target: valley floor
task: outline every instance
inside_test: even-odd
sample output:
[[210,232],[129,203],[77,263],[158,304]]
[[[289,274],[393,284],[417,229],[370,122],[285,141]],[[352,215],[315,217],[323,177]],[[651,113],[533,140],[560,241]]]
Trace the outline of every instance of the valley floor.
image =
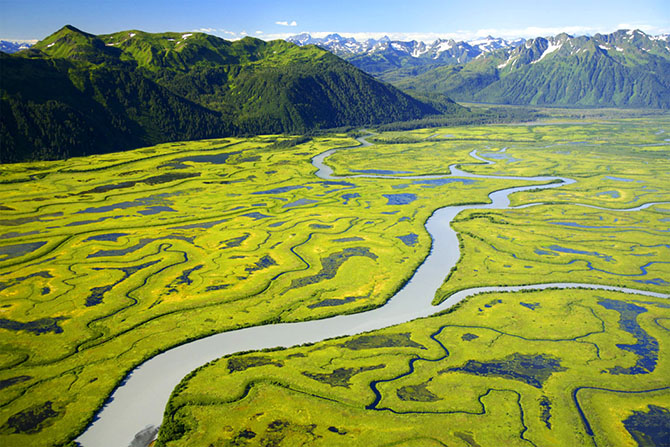
[[[460,241],[460,259],[434,297],[437,304],[459,290],[477,287],[569,282],[625,287],[662,295],[670,290],[670,161],[670,119],[658,117],[546,125],[461,127],[380,133],[368,138],[374,145],[338,151],[325,161],[341,179],[316,178],[312,158],[323,151],[358,144],[346,134],[303,140],[274,136],[167,144],[128,152],[61,161],[1,166],[0,198],[0,439],[4,445],[64,445],[79,435],[127,372],[156,353],[207,335],[257,325],[315,319],[381,307],[405,283],[430,251],[432,241],[423,224],[439,207],[486,202],[491,191],[529,184],[519,179],[497,177],[561,176],[577,181],[557,188],[522,191],[511,196],[512,210],[465,210],[452,222]],[[430,445],[571,444],[624,445],[653,441],[668,428],[670,303],[664,299],[615,292],[579,289],[478,295],[451,312],[364,334],[280,351],[234,355],[211,363],[185,379],[171,397],[159,441],[165,445],[270,445],[321,444]],[[483,177],[442,180],[420,176],[447,174],[451,164]],[[399,178],[353,177],[393,174]]]

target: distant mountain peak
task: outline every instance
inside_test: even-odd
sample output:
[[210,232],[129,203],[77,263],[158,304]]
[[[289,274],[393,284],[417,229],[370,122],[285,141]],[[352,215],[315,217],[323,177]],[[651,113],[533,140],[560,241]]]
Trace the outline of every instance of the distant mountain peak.
[[327,40],[338,40],[336,41],[346,40],[342,36],[336,33],[330,33],[332,34],[328,34],[325,38]]
[[12,41],[0,40],[0,52],[7,53],[9,54],[24,50],[29,49],[33,44],[29,42],[19,41]]
[[393,40],[388,36],[384,36],[378,39],[369,38],[364,41],[358,41],[354,38],[345,38],[338,34],[331,34],[323,38],[314,38],[307,33],[303,33],[286,39],[298,45],[316,44],[339,56],[352,61],[355,65],[360,62],[359,68],[370,68],[363,59],[367,57],[376,57],[380,56],[387,59],[390,64],[394,64],[398,67],[403,66],[402,58],[406,58],[410,65],[422,65],[428,61],[436,62],[444,65],[464,63],[476,58],[485,53],[489,53],[498,49],[513,47],[523,43],[523,39],[511,41],[490,36],[468,42],[451,39],[439,38],[431,43],[413,40],[409,41]]
[[80,30],[72,25],[68,24],[67,24],[63,26],[60,31],[65,30],[67,30],[75,32],[83,33],[84,32]]
[[96,36],[92,34],[90,34],[79,29],[72,25],[66,24],[68,25],[63,26],[61,29],[51,35],[54,36],[59,36],[68,34],[72,33],[77,34],[91,38]]

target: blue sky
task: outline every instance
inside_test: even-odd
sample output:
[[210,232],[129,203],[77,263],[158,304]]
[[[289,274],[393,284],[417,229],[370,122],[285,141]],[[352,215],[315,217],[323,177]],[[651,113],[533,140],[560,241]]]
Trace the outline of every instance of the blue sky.
[[573,34],[593,34],[597,32],[609,32],[622,28],[638,28],[650,34],[670,33],[670,0],[590,0],[508,1],[470,0],[466,1],[436,0],[313,0],[307,1],[273,0],[211,0],[195,1],[147,0],[59,0],[0,0],[0,38],[11,40],[42,39],[68,23],[95,35],[130,29],[152,32],[171,31],[204,31],[230,40],[249,35],[267,40],[307,32],[319,37],[332,32],[359,38],[389,36],[394,39],[431,41],[439,37],[469,40],[490,35],[509,38],[553,35],[563,31]]

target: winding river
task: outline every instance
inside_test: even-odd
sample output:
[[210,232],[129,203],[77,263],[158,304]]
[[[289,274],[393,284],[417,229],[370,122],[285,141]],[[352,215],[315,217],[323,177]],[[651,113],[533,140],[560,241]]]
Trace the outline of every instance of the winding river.
[[[133,370],[116,390],[88,428],[76,441],[87,447],[145,446],[153,438],[162,419],[164,408],[172,391],[184,376],[199,366],[223,356],[237,352],[277,347],[288,347],[345,335],[351,335],[395,325],[442,311],[470,296],[485,292],[507,292],[553,288],[582,288],[619,291],[631,294],[670,298],[670,295],[640,290],[592,284],[559,283],[498,287],[480,287],[459,291],[437,307],[430,303],[446,275],[457,262],[460,255],[457,235],[450,225],[455,216],[465,209],[517,209],[537,205],[529,204],[510,208],[508,196],[516,192],[533,189],[558,187],[576,182],[571,179],[556,177],[512,177],[477,175],[462,171],[452,164],[449,175],[407,176],[369,175],[333,176],[333,170],[324,164],[325,159],[341,148],[327,151],[313,158],[312,163],[318,169],[316,176],[326,180],[338,180],[363,177],[382,178],[431,179],[453,176],[475,178],[515,179],[529,181],[532,185],[504,189],[488,194],[492,203],[484,205],[449,206],[436,210],[426,223],[426,228],[433,240],[430,253],[405,286],[380,308],[358,314],[337,316],[320,320],[252,327],[214,335],[173,348],[146,361]],[[470,155],[480,163],[492,163],[472,151]],[[654,204],[646,204],[635,208],[618,210],[623,212],[641,210]],[[363,137],[358,141],[365,146],[371,145]]]

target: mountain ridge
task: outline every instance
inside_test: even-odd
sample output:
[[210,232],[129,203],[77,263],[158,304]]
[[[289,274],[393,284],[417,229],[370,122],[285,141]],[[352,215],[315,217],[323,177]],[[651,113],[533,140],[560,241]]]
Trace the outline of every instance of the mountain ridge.
[[516,48],[498,50],[462,65],[446,67],[436,67],[412,77],[380,77],[407,91],[445,94],[457,100],[504,104],[601,107],[633,107],[670,108],[670,35],[650,36],[638,30],[620,30],[613,33],[590,36],[573,36],[563,33],[553,37],[531,39]]
[[[633,107],[670,108],[670,34],[651,36],[639,30],[619,30],[612,33],[589,36],[573,36],[563,32],[555,36],[541,37],[494,47],[492,39],[472,43],[488,45],[487,51],[477,50],[470,44],[436,40],[432,45],[432,54],[415,41],[409,43],[395,42],[386,39],[381,43],[368,42],[368,46],[345,56],[351,63],[381,79],[415,95],[444,95],[458,101],[521,105],[596,107]],[[413,53],[405,48],[404,56],[399,54],[403,44],[424,49]],[[332,46],[339,40],[332,34],[327,43]],[[348,39],[349,50],[355,48],[352,40]]]
[[22,50],[30,48],[33,44],[30,42],[22,41],[0,40],[0,52],[10,54],[15,53]]
[[314,38],[306,32],[288,38],[287,41],[301,45],[317,45],[347,60],[359,68],[372,74],[378,74],[389,70],[406,67],[414,67],[450,65],[465,63],[480,56],[502,48],[513,47],[523,43],[525,39],[507,40],[490,36],[470,41],[457,41],[453,39],[438,39],[428,44],[422,41],[406,41],[392,40],[386,36],[379,39],[370,39],[360,42],[353,38],[347,38],[335,33],[327,35],[323,38]]
[[[265,133],[303,133],[316,129],[364,125],[419,118],[440,113],[434,106],[416,99],[387,84],[382,83],[332,54],[315,46],[300,47],[282,40],[267,42],[249,37],[236,41],[229,41],[203,33],[149,33],[133,30],[103,35],[93,35],[67,25],[30,48],[12,55],[0,54],[0,63],[3,69],[0,132],[0,160],[4,162],[38,158],[57,158],[138,147],[170,141]],[[445,107],[455,111],[463,109],[452,102]]]

